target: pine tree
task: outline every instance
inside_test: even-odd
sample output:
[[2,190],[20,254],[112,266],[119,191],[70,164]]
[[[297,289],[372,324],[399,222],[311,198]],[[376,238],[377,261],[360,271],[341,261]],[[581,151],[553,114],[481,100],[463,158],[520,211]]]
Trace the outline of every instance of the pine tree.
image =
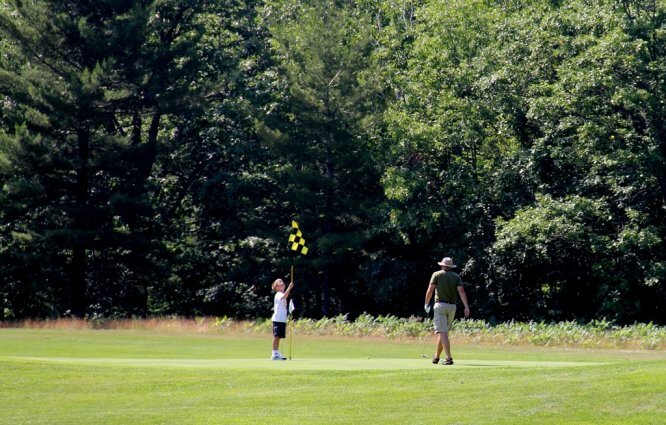
[[282,110],[273,127],[266,135],[281,164],[277,174],[285,189],[282,198],[288,207],[286,213],[300,218],[311,239],[311,268],[319,271],[309,279],[320,284],[316,289],[320,295],[313,302],[325,317],[353,299],[350,295],[358,289],[354,278],[364,260],[363,247],[368,239],[373,207],[382,196],[377,173],[364,132],[364,121],[372,118],[373,98],[377,89],[367,73],[370,44],[367,16],[353,5],[333,2],[304,4],[287,0],[272,2],[269,24],[280,74],[285,76],[286,93],[279,93]]
[[152,199],[155,188],[151,173],[164,141],[172,137],[170,119],[199,111],[207,97],[214,95],[218,77],[203,47],[207,31],[220,29],[225,11],[225,3],[190,0],[142,1],[32,1],[10,0],[0,8],[0,36],[20,61],[0,61],[0,93],[5,100],[3,131],[0,152],[2,191],[0,197],[2,229],[3,282],[14,289],[10,306],[33,306],[13,313],[17,315],[71,314],[80,316],[114,304],[125,313],[145,314],[150,282],[158,277],[161,246]]

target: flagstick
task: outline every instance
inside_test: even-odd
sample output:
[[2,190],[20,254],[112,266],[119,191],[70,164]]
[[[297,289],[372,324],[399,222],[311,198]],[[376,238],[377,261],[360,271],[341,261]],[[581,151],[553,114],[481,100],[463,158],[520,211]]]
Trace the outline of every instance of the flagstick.
[[292,358],[292,330],[293,322],[290,316],[289,321],[289,360],[293,359]]
[[[289,314],[289,320],[288,318],[289,326],[289,360],[293,359],[292,358],[292,336],[293,318],[291,314]],[[292,257],[291,274],[291,283],[295,282],[294,281],[294,268],[293,259]]]

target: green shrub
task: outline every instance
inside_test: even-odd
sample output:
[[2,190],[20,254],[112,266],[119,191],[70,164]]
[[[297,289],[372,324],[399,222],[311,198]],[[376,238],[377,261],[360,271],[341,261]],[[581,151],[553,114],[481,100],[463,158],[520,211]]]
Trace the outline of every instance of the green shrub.
[[[509,344],[523,344],[541,346],[613,347],[620,348],[628,347],[652,350],[666,347],[666,327],[648,323],[638,323],[627,326],[618,326],[604,319],[592,321],[586,324],[570,321],[553,323],[537,322],[518,322],[514,321],[492,324],[484,320],[463,319],[455,321],[450,336],[455,340],[464,340],[476,343]],[[309,335],[363,337],[411,338],[422,339],[432,335],[433,328],[432,320],[414,317],[402,318],[390,315],[374,317],[364,313],[351,322],[346,314],[317,320],[304,318],[290,323],[293,332]],[[271,320],[258,320],[238,324],[244,332],[255,333],[271,332]],[[214,322],[220,331],[231,327],[230,319],[223,317]]]

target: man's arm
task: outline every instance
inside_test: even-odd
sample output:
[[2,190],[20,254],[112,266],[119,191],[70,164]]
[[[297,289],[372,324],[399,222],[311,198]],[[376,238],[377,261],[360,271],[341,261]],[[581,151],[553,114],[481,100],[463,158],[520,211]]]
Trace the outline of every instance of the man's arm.
[[432,283],[430,283],[427,290],[425,297],[425,305],[429,305],[433,295],[436,288],[436,285]]
[[459,286],[457,287],[459,295],[464,305],[464,313],[465,317],[469,317],[470,313],[468,302],[466,295],[466,293],[463,286]]

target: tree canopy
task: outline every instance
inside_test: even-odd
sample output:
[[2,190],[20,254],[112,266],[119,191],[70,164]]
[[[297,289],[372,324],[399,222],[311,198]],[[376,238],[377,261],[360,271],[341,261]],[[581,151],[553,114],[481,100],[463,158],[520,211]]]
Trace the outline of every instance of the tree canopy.
[[[270,315],[270,283],[277,277],[288,278],[290,265],[295,261],[298,314],[314,317],[341,314],[419,314],[429,277],[443,256],[452,256],[460,268],[475,316],[491,320],[563,320],[666,321],[666,4],[661,0],[529,0],[401,1],[233,0],[85,1],[1,0],[0,13],[0,318],[77,316],[220,315],[242,318]],[[299,221],[311,252],[293,259],[286,244],[292,218]]]

